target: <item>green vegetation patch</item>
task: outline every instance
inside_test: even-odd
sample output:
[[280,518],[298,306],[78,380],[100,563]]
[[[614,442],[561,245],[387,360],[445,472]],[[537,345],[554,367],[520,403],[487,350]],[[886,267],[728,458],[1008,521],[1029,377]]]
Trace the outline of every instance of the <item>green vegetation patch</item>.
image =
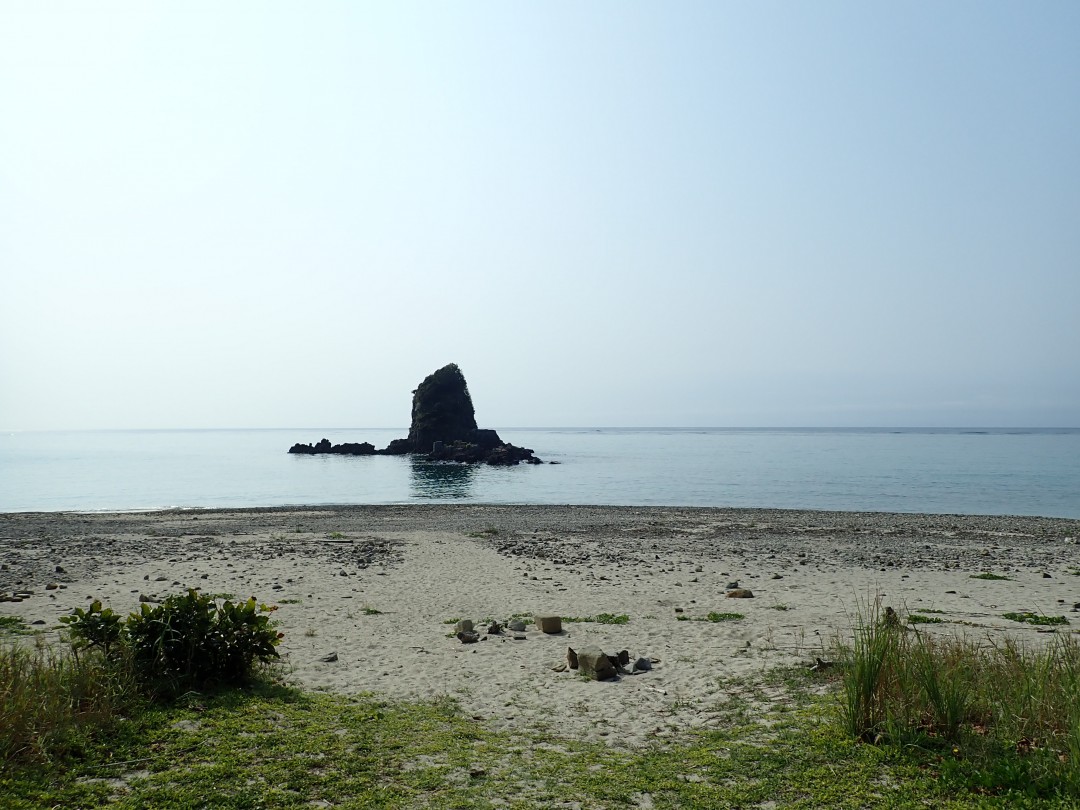
[[562,621],[570,623],[585,622],[612,625],[625,625],[630,621],[630,617],[626,614],[601,613],[594,616],[588,617],[562,617]]
[[970,575],[970,578],[993,581],[1007,581],[1011,579],[1008,576],[1000,575],[987,572]]
[[943,623],[946,621],[939,617],[933,616],[929,616],[918,614],[910,614],[907,618],[907,622],[910,624],[930,624]]
[[714,612],[709,612],[706,616],[698,617],[691,617],[684,614],[676,614],[676,621],[698,621],[718,623],[728,621],[735,621],[745,619],[745,615],[733,612]]
[[723,684],[729,700],[715,708],[721,727],[632,750],[563,738],[551,731],[498,733],[466,717],[452,700],[398,704],[367,695],[353,697],[307,694],[268,684],[249,689],[187,696],[170,705],[151,706],[103,741],[86,746],[77,757],[34,768],[10,768],[1,776],[8,806],[16,810],[55,806],[185,809],[209,806],[230,808],[338,806],[352,808],[467,808],[584,806],[605,810],[645,805],[660,808],[708,807],[865,808],[1074,807],[1078,795],[1061,775],[1037,772],[1035,759],[1013,749],[996,751],[1001,760],[986,759],[978,747],[962,744],[902,747],[863,744],[845,733],[840,706],[819,677],[790,672]]
[[22,617],[16,616],[0,616],[0,634],[27,635],[33,632]]
[[1031,612],[1010,612],[1002,614],[1004,618],[1018,622],[1035,625],[1048,626],[1069,624],[1068,618],[1061,616],[1053,617]]

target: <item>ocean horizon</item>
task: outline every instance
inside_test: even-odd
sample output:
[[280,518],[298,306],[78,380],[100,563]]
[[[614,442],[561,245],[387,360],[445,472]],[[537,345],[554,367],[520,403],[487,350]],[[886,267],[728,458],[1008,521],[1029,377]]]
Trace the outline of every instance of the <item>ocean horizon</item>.
[[974,427],[805,427],[497,428],[504,441],[530,448],[547,464],[503,468],[428,462],[420,457],[299,456],[286,453],[294,443],[369,441],[379,449],[409,432],[404,428],[226,428],[0,432],[0,512],[55,511],[108,511],[366,504],[451,503],[691,506],[1038,516],[1080,518],[1080,428]]

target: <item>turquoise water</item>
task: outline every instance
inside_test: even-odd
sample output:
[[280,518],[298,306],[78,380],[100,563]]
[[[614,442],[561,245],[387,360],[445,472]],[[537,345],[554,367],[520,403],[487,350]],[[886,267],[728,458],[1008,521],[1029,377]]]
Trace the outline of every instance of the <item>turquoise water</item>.
[[497,468],[432,464],[405,457],[294,456],[285,452],[295,441],[370,441],[380,448],[408,431],[397,429],[21,432],[0,434],[0,511],[84,511],[200,507],[447,502],[765,507],[841,510],[1036,515],[1080,518],[1080,429],[499,429],[504,440],[534,449],[539,457],[559,464]]

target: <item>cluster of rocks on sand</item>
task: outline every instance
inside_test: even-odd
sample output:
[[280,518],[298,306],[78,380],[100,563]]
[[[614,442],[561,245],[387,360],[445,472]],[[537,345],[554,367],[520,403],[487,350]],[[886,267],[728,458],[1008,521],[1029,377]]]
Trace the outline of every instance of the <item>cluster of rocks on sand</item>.
[[[0,592],[14,600],[0,603],[0,615],[18,616],[55,639],[60,617],[96,598],[120,613],[187,588],[277,604],[285,676],[304,688],[345,693],[372,692],[399,699],[455,698],[467,715],[515,732],[535,730],[632,746],[716,724],[738,684],[758,677],[763,669],[827,661],[833,641],[848,634],[861,609],[876,600],[895,608],[902,621],[919,610],[943,621],[921,626],[920,632],[960,633],[995,644],[1006,634],[1033,643],[1080,628],[1080,521],[1021,517],[981,517],[673,508],[411,505],[100,514],[0,514]],[[1063,616],[1069,623],[1050,629],[1008,620],[1008,611]],[[579,677],[585,651],[603,673],[607,659],[618,679]],[[542,632],[536,619],[558,621],[558,632]],[[479,631],[477,642],[464,643],[457,633]],[[627,617],[623,624],[598,621],[605,614]],[[975,579],[987,572],[1006,579]],[[572,649],[580,669],[570,669]]]

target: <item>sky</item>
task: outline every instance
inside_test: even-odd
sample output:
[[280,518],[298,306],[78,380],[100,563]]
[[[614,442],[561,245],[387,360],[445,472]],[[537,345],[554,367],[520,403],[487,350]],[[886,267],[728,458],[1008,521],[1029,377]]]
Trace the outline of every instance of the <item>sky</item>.
[[1080,5],[1073,0],[1036,2],[633,2],[55,2],[0,2],[0,429],[408,427],[412,389],[428,374],[451,361],[463,368],[481,426],[1080,426]]

